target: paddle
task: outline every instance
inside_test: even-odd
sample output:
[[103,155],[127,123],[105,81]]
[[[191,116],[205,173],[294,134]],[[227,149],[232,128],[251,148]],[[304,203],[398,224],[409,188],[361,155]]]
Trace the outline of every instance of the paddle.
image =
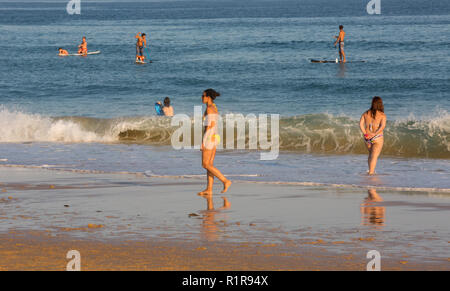
[[147,52],[148,62],[152,62],[150,58],[150,55],[147,47],[145,47],[145,51]]
[[[336,53],[336,63],[338,63],[340,59],[339,48],[339,46],[334,45],[334,46]],[[335,38],[337,38],[336,35]]]
[[[336,45],[335,43],[334,47],[336,51],[337,57],[336,56],[336,61],[334,62],[339,63],[340,59],[340,49],[339,45]],[[335,39],[339,38],[337,37],[339,36],[334,36]]]

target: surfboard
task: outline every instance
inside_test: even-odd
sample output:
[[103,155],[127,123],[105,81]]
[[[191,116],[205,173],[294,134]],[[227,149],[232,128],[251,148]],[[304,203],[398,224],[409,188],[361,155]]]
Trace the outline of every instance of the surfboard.
[[[340,63],[339,61],[337,62],[335,61],[337,60],[320,60],[310,59],[311,63]],[[363,63],[366,61],[362,60],[360,61],[348,61],[345,63]]]
[[158,116],[163,116],[164,114],[164,113],[162,109],[162,105],[158,103],[155,103],[155,110]]
[[[88,52],[87,55],[94,55],[99,54],[102,52],[100,51],[94,51],[92,52]],[[70,54],[66,56],[84,56],[84,54],[80,54],[76,53],[78,54]]]

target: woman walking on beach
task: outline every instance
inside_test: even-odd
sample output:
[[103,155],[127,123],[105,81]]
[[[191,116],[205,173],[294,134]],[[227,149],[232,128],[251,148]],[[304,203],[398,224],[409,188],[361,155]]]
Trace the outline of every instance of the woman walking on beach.
[[207,107],[204,116],[204,120],[205,130],[203,140],[201,147],[202,155],[202,165],[207,171],[207,187],[204,191],[197,193],[200,195],[212,195],[214,178],[215,176],[223,183],[224,187],[222,193],[226,192],[232,183],[230,180],[226,179],[222,173],[213,165],[216,152],[216,148],[220,141],[220,137],[217,133],[217,124],[219,115],[217,107],[213,101],[221,94],[212,89],[208,89],[203,92],[202,101]]
[[386,116],[384,113],[384,108],[383,103],[381,97],[375,96],[372,100],[372,104],[370,109],[363,113],[360,120],[360,128],[364,136],[364,140],[368,149],[369,153],[368,160],[368,168],[369,166],[368,174],[371,175],[375,174],[375,170],[378,158],[381,152],[383,145],[384,140],[383,135],[383,131],[386,125]]

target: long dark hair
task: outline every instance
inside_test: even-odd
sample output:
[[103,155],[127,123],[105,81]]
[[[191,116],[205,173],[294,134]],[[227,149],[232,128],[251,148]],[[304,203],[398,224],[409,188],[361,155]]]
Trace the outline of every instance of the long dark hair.
[[171,106],[170,105],[170,98],[169,97],[165,97],[164,101],[164,105],[167,107]]
[[373,96],[371,107],[368,111],[370,111],[372,117],[375,118],[376,116],[377,111],[380,111],[384,113],[384,107],[383,102],[381,98],[382,97],[376,96],[374,98]]
[[216,100],[214,99],[220,96],[220,93],[215,91],[214,89],[208,89],[204,91],[205,94],[213,100]]

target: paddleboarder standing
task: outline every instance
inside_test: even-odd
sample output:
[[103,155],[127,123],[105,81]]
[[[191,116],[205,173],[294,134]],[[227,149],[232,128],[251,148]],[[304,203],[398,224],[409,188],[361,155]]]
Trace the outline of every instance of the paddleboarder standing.
[[137,41],[136,44],[136,62],[144,62],[144,58],[145,59],[143,51],[144,47],[147,47],[146,34],[144,33],[141,34],[140,31],[136,36]]
[[336,40],[334,44],[335,48],[338,43],[339,45],[339,50],[340,62],[346,63],[346,57],[344,51],[344,43],[345,33],[343,29],[343,25],[340,25],[339,28],[340,31],[338,36],[335,36]]

